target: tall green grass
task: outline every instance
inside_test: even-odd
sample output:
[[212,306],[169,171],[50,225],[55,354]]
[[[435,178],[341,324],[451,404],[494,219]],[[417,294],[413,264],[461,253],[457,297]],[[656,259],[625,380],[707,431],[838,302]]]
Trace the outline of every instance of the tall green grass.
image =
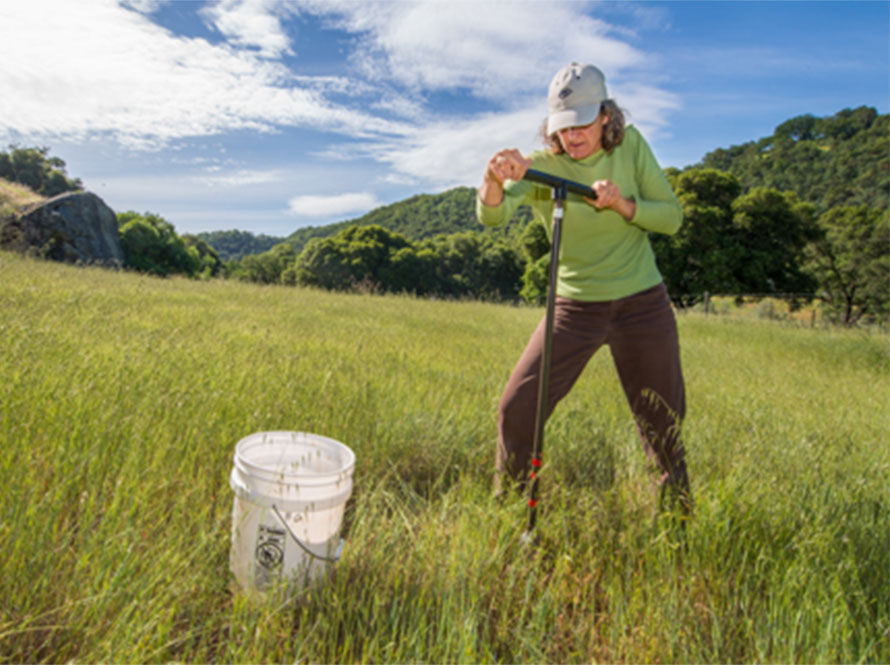
[[[0,662],[888,662],[890,658],[890,453],[888,446],[890,367],[887,339],[851,331],[825,331],[693,315],[679,316],[689,407],[685,437],[697,506],[682,547],[668,521],[654,518],[655,492],[606,348],[600,351],[548,424],[538,547],[529,549],[517,542],[525,524],[522,498],[495,502],[490,487],[498,396],[541,311],[499,305],[351,295],[223,282],[168,280],[0,256]],[[356,452],[355,490],[345,520],[346,549],[327,581],[301,595],[254,602],[237,591],[227,568],[233,497],[228,482],[235,442],[249,433],[279,429],[315,432],[343,441]]]

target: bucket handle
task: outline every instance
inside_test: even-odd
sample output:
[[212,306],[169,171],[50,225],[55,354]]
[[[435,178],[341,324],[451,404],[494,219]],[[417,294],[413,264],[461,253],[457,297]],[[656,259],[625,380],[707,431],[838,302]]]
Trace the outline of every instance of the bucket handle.
[[342,538],[336,552],[333,557],[327,557],[319,555],[311,551],[294,533],[287,522],[281,514],[277,506],[273,504],[271,507],[275,514],[290,536],[305,553],[314,558],[331,563],[336,563],[341,556],[344,542]]

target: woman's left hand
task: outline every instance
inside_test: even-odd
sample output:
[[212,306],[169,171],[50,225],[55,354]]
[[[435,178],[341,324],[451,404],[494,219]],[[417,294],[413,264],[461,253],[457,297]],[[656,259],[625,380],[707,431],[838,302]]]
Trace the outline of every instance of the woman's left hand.
[[623,197],[618,186],[609,180],[600,180],[593,183],[590,187],[598,194],[596,199],[588,198],[584,199],[599,210],[607,209],[611,209],[623,216],[628,221],[632,219],[635,213],[636,207],[634,200]]

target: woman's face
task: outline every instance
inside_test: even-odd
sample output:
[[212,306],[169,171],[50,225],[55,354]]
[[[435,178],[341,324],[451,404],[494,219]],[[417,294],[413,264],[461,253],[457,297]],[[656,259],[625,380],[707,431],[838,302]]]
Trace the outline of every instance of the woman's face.
[[557,135],[565,153],[576,160],[584,159],[602,149],[602,139],[603,127],[608,121],[608,117],[602,112],[593,123],[584,126],[572,127],[558,131]]

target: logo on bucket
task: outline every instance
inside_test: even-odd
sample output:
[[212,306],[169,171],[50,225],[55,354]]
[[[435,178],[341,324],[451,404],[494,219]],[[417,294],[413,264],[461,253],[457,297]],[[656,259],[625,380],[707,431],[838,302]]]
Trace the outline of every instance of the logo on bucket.
[[270,572],[276,571],[280,568],[284,558],[285,538],[286,534],[284,530],[271,527],[260,524],[257,545],[255,552],[255,557],[260,566]]

